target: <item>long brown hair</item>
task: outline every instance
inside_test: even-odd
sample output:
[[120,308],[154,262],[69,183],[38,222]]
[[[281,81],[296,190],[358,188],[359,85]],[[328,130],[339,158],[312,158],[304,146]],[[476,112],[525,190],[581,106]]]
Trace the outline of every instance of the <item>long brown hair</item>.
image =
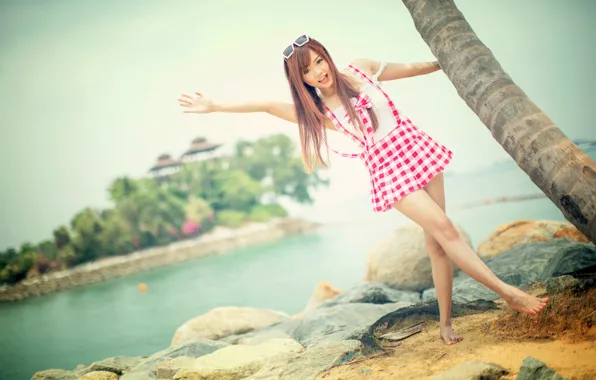
[[[359,92],[356,82],[340,73],[325,47],[317,41],[311,38],[309,42],[300,47],[294,46],[295,52],[288,60],[284,59],[284,69],[290,88],[297,115],[301,142],[302,159],[307,172],[311,173],[317,163],[327,167],[321,155],[321,143],[326,140],[326,131],[325,127],[326,119],[324,105],[315,88],[305,83],[303,79],[303,71],[310,63],[310,49],[327,62],[330,74],[334,80],[333,85],[344,108],[347,112],[351,121],[356,120],[359,127],[363,129],[363,124],[351,103],[350,99],[358,96]],[[368,111],[374,131],[378,126],[377,117],[371,107]]]

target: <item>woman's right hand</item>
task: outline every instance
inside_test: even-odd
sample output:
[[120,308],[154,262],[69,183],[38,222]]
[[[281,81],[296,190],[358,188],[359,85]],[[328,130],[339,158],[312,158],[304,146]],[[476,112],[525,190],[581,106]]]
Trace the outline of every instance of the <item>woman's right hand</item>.
[[183,113],[195,113],[202,114],[209,113],[214,111],[214,104],[212,100],[206,97],[202,93],[196,92],[192,95],[184,94],[178,99],[179,103],[184,109]]

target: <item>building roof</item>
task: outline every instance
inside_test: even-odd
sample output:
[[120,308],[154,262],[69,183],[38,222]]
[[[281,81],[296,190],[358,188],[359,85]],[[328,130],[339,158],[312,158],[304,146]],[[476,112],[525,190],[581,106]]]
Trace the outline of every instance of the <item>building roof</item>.
[[194,139],[193,138],[190,148],[184,152],[182,156],[184,156],[201,152],[205,152],[215,150],[223,144],[216,144],[208,142],[204,137],[198,137]]
[[181,164],[179,160],[176,160],[172,158],[169,154],[163,154],[158,157],[156,164],[148,171],[154,171],[167,167],[171,167],[178,166]]

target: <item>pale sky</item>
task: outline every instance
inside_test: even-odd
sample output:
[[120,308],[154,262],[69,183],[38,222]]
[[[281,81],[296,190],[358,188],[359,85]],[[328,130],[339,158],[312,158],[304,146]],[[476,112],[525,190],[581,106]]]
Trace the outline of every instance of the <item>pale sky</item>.
[[[273,133],[285,133],[297,141],[298,134],[295,125],[264,115],[182,115],[176,100],[181,92],[200,91],[216,99],[258,99],[291,100],[284,76],[281,50],[298,35],[308,33],[326,45],[339,67],[359,57],[398,62],[435,60],[416,30],[402,2],[385,0],[361,2],[308,0],[297,2],[266,0],[244,2],[236,1],[74,0],[52,1],[30,0],[0,0],[0,153],[2,176],[0,249],[49,238],[54,227],[69,222],[74,213],[87,206],[108,207],[107,186],[120,175],[143,176],[161,152],[179,156],[194,137],[203,136],[231,147],[237,138],[253,139]],[[591,109],[596,105],[594,62],[596,2],[575,0],[457,0],[457,4],[483,42],[491,49],[510,76],[557,124],[570,138],[596,138]],[[457,154],[450,170],[469,171],[508,157],[465,103],[460,99],[447,77],[440,72],[427,76],[390,83],[384,86],[404,113],[426,131]],[[358,160],[333,160],[332,188],[320,194],[319,202],[338,201],[369,190],[366,177]]]

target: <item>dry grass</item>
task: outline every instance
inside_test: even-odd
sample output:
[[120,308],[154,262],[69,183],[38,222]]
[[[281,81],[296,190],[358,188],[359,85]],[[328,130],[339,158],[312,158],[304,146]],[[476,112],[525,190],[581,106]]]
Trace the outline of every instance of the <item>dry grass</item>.
[[489,325],[488,330],[498,335],[520,339],[563,339],[573,342],[589,340],[596,338],[596,287],[580,294],[575,294],[569,291],[551,296],[546,308],[537,316],[526,316],[516,312],[509,311]]

